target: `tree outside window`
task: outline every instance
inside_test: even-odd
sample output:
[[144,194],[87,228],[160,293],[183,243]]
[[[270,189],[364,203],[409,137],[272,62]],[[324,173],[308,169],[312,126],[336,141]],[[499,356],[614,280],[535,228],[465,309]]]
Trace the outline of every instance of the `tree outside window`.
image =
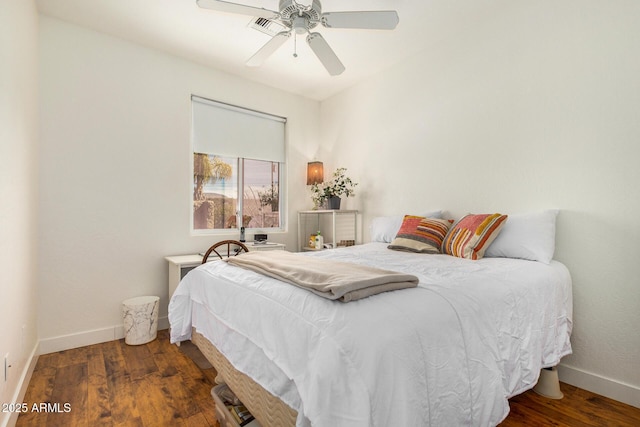
[[[280,164],[277,162],[226,157],[208,154],[194,153],[194,169],[193,220],[194,230],[239,229],[241,225],[247,228],[277,228],[281,227],[279,186],[280,180]],[[237,223],[241,214],[242,224]]]

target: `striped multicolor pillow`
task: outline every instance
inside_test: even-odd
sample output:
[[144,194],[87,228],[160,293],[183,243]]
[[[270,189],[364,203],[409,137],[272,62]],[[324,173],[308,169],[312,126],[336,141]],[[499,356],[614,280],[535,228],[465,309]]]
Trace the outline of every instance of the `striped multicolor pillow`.
[[457,257],[475,260],[480,259],[484,256],[484,252],[498,235],[501,229],[509,216],[497,213],[495,214],[481,214],[477,215],[469,214],[460,219],[448,232],[442,244],[441,251],[446,254],[452,255]]
[[428,218],[417,216],[405,215],[401,226],[395,238],[388,247],[389,249],[400,250],[423,253],[440,253],[440,248],[452,222],[442,219]]

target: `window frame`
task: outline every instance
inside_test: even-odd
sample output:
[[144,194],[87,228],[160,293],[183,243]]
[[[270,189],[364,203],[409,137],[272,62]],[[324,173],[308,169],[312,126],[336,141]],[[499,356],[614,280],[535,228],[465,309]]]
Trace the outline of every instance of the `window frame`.
[[[288,156],[287,143],[287,118],[255,110],[204,98],[196,95],[191,95],[191,127],[189,173],[190,181],[189,202],[190,234],[196,236],[204,236],[219,235],[224,236],[239,235],[242,224],[242,211],[244,207],[244,160],[251,160],[268,161],[277,164],[279,173],[278,182],[279,208],[279,227],[268,227],[246,228],[244,233],[266,232],[275,234],[287,232],[287,177],[286,168]],[[279,161],[260,159],[251,159],[236,153],[235,157],[216,153],[201,153],[223,157],[233,157],[237,162],[237,184],[236,228],[195,229],[194,220],[194,161],[195,147],[193,111],[194,98],[224,106],[228,106],[230,110],[251,113],[255,113],[259,115],[277,118],[283,122],[284,130],[283,140],[284,160]]]

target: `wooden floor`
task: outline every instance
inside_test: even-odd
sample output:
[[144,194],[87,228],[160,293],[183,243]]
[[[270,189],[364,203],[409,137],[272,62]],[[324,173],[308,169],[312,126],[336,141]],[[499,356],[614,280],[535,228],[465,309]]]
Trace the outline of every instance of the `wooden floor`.
[[[24,400],[29,410],[19,416],[17,426],[88,426],[143,426],[147,427],[170,426],[217,426],[210,390],[214,383],[215,371],[200,361],[197,354],[191,357],[168,341],[167,331],[159,331],[157,340],[141,346],[129,346],[120,340],[40,356]],[[528,426],[640,426],[640,409],[625,405],[566,384],[560,384],[565,397],[561,400],[546,399],[530,391],[511,399],[511,414],[500,427]],[[43,411],[34,411],[34,404]]]
[[[130,346],[119,340],[40,356],[24,399],[30,410],[34,404],[47,403],[60,404],[60,412],[28,412],[18,417],[17,426],[88,426],[218,426],[210,393],[215,375],[214,369],[202,370],[176,346],[169,343],[167,331],[159,331],[157,340],[141,346]],[[64,403],[69,403],[70,411],[65,413]]]

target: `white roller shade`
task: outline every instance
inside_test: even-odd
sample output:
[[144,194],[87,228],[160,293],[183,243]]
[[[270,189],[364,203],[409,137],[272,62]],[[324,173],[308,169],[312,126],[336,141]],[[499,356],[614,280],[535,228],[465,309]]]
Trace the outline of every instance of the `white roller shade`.
[[201,98],[192,95],[192,120],[194,152],[213,154],[224,156],[281,162],[285,162],[285,118],[275,116]]

